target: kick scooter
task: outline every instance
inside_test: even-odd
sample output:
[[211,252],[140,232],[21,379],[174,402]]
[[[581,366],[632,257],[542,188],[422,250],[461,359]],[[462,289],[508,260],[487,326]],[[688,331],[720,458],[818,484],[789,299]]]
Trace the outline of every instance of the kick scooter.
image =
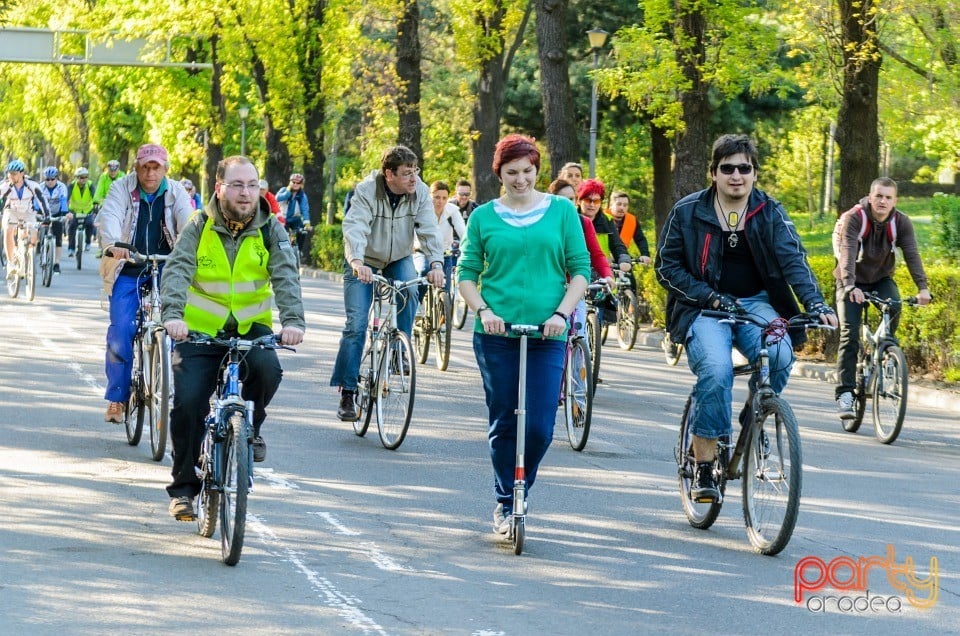
[[529,334],[541,332],[541,326],[533,325],[507,324],[505,329],[520,336],[519,374],[518,391],[518,404],[515,412],[517,416],[516,455],[513,509],[509,534],[514,552],[517,556],[522,553],[525,535],[525,519],[526,507],[525,494],[526,488],[524,458],[525,454],[526,408],[527,339]]

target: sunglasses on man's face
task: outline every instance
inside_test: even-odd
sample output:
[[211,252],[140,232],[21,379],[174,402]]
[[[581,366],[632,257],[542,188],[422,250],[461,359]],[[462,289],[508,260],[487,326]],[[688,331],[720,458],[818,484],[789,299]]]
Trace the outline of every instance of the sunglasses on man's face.
[[740,164],[720,164],[719,167],[720,172],[725,175],[731,175],[737,170],[741,175],[748,175],[752,173],[754,167],[749,163],[742,163]]

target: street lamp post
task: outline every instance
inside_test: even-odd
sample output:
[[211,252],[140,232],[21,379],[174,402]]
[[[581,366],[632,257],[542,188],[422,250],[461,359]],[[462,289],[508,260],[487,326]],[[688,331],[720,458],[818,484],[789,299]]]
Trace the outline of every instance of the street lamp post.
[[[592,94],[589,139],[589,174],[590,178],[595,178],[596,147],[597,127],[597,113],[598,91],[596,78],[594,77],[592,85]],[[609,33],[599,28],[595,28],[587,31],[589,43],[594,56],[593,61],[593,67],[595,71],[598,67],[600,50],[606,43]]]
[[250,111],[248,107],[241,107],[238,109],[238,113],[241,120],[241,135],[240,154],[245,156],[246,130],[246,125],[245,123]]

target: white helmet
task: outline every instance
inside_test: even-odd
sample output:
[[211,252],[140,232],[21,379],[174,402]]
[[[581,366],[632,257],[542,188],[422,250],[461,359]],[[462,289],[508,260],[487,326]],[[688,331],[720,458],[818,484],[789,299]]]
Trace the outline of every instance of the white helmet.
[[89,176],[89,172],[85,167],[81,167],[76,170],[75,175],[77,177],[84,177]]

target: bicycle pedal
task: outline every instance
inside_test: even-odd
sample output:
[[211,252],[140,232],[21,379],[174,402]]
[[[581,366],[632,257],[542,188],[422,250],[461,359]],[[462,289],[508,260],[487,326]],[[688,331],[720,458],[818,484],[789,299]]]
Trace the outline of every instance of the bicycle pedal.
[[175,517],[176,521],[187,522],[191,522],[196,520],[196,515],[193,513],[188,514],[190,515],[184,514],[178,515]]

